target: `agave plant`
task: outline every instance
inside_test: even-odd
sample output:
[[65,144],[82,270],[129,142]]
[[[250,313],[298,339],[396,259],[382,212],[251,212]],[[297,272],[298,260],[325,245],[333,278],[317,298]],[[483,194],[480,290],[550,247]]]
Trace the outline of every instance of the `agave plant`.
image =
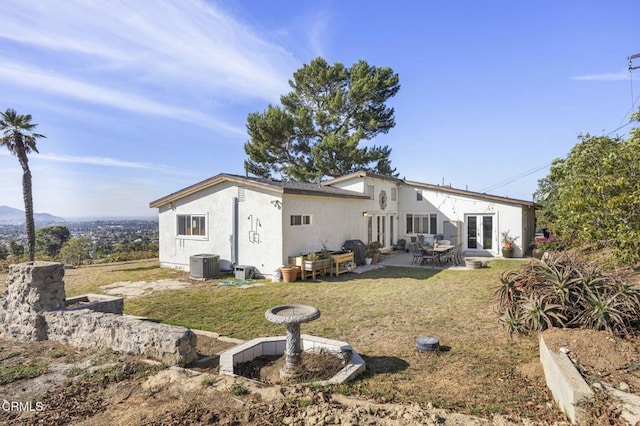
[[545,300],[545,295],[531,294],[527,300],[521,305],[522,317],[522,321],[525,328],[530,331],[541,331],[553,327],[565,327],[567,318],[563,314],[563,306],[555,303],[551,303]]
[[545,261],[539,262],[537,270],[542,276],[542,281],[546,290],[555,296],[560,303],[565,303],[575,299],[576,286],[578,288],[580,281],[580,276],[576,272],[575,266],[569,257],[563,253],[558,255],[550,255]]
[[501,313],[514,307],[520,295],[523,291],[517,280],[519,273],[513,270],[511,271],[507,271],[501,275],[501,284],[495,288],[494,297],[497,301]]
[[640,290],[636,287],[624,284],[620,284],[616,289],[605,287],[601,288],[597,287],[590,288],[586,291],[580,314],[576,317],[575,321],[580,327],[604,330],[618,334],[629,334],[631,330],[638,321]]
[[499,320],[502,325],[510,338],[512,338],[514,334],[524,334],[523,325],[521,321],[515,312],[511,309],[507,309],[501,316]]
[[603,329],[618,334],[628,334],[639,329],[640,323],[640,287],[625,284],[618,275],[607,272],[603,266],[588,262],[577,256],[564,253],[550,253],[545,259],[532,261],[517,270],[505,272],[501,277],[501,285],[496,288],[494,296],[500,321],[510,335],[517,333],[538,332],[550,327],[577,327]]

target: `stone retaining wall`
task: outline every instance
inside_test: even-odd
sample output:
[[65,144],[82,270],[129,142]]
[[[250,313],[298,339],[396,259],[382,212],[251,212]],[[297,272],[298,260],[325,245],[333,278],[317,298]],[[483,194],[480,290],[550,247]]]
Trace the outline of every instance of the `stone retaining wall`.
[[118,351],[155,358],[167,364],[185,366],[198,358],[194,349],[196,342],[196,335],[190,330],[183,327],[160,324],[112,314],[92,311],[88,309],[48,312],[43,314],[46,325],[46,337],[50,340],[67,344],[72,346],[89,348],[93,347],[106,348]]
[[[186,328],[154,323],[88,309],[66,309],[64,282],[64,269],[62,264],[49,262],[29,262],[10,266],[7,282],[7,289],[0,297],[0,339],[27,341],[47,339],[79,347],[98,347],[156,358],[168,364],[184,366],[197,359],[195,334]],[[121,306],[114,302],[113,309],[121,311]]]
[[87,294],[66,299],[66,311],[88,309],[95,312],[111,313],[114,314],[122,315],[124,311],[124,305],[122,297],[109,296],[96,294]]

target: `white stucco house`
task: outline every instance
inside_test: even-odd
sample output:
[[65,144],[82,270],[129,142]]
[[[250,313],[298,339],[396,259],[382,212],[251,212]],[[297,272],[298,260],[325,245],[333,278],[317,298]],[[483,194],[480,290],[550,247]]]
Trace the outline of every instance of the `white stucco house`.
[[368,172],[357,172],[318,184],[289,182],[241,176],[223,173],[175,192],[150,203],[150,207],[159,209],[160,261],[162,266],[188,270],[191,255],[206,253],[219,255],[222,269],[231,269],[233,265],[251,265],[267,276],[287,262],[288,257],[319,250],[324,246],[338,251],[346,240],[378,241],[389,248],[401,238],[409,241],[420,233],[431,239],[435,236],[461,244],[465,255],[501,256],[500,235],[506,231],[518,239],[515,245],[515,257],[521,257],[535,235],[535,207],[533,202],[383,176]]

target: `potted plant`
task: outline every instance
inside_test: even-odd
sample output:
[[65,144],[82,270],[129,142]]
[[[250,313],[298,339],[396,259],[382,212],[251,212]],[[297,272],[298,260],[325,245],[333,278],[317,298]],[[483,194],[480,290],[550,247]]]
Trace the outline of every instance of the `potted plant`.
[[298,266],[294,265],[287,265],[289,266],[284,266],[280,268],[280,269],[282,276],[284,282],[293,282],[297,281],[298,274],[300,269]]
[[395,245],[394,250],[405,250],[406,246],[406,240],[404,239],[398,239],[396,246]]
[[501,234],[502,238],[502,257],[509,258],[513,257],[514,250],[513,246],[515,242],[519,237],[514,237],[510,235],[510,231],[508,230]]
[[552,251],[564,250],[564,246],[560,241],[556,240],[555,236],[549,233],[549,237],[543,238],[536,238],[536,246],[533,251],[533,257],[538,259],[542,258],[545,252]]
[[367,257],[372,259],[371,263],[375,265],[378,261],[379,256],[382,245],[381,243],[377,241],[373,241],[367,245],[367,247],[365,255],[365,262]]

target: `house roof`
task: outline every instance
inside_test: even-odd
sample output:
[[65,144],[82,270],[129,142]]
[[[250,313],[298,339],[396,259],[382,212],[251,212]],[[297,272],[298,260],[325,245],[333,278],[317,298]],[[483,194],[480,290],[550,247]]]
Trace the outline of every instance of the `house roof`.
[[358,171],[353,173],[335,178],[324,182],[321,185],[326,186],[356,178],[368,177],[390,181],[399,184],[404,184],[431,190],[486,200],[494,201],[513,204],[517,204],[529,207],[535,207],[534,201],[529,201],[494,195],[459,189],[448,186],[442,186],[407,180],[365,171]]
[[323,186],[328,186],[333,184],[343,182],[355,178],[367,177],[379,179],[386,180],[397,183],[402,183],[403,180],[390,176],[375,173],[367,171],[357,171],[352,173],[329,180],[322,183]]
[[513,204],[517,204],[528,207],[535,207],[535,203],[533,201],[529,201],[494,195],[459,189],[447,186],[436,185],[412,181],[404,180],[404,184],[420,188],[452,194],[499,202]]
[[222,173],[202,181],[165,196],[150,203],[150,208],[156,208],[209,188],[224,182],[229,182],[244,186],[270,191],[276,193],[334,197],[345,198],[368,199],[368,196],[358,192],[320,185],[315,183],[305,183],[275,180],[262,178],[248,177],[237,175]]

